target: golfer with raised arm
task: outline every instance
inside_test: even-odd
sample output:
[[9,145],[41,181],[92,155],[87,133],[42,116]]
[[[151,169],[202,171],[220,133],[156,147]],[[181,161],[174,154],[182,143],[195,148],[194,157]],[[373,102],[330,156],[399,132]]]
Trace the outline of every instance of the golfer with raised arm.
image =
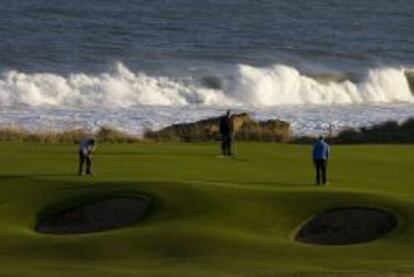
[[328,184],[327,179],[327,172],[328,160],[330,156],[330,149],[329,145],[325,142],[323,136],[320,136],[313,146],[313,159],[315,167],[316,173],[316,185],[324,185],[324,186]]

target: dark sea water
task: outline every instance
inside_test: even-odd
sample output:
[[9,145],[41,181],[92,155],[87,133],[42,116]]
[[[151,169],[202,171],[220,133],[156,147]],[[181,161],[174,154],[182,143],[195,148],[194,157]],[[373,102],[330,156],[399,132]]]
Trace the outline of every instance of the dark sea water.
[[414,7],[411,0],[336,1],[330,0],[218,0],[214,1],[172,0],[135,1],[89,0],[54,1],[40,0],[2,0],[0,4],[1,35],[0,53],[1,67],[33,72],[104,72],[113,62],[121,62],[131,69],[152,72],[174,67],[176,63],[185,66],[200,63],[248,64],[258,66],[265,66],[277,63],[300,65],[304,63],[328,65],[335,67],[361,67],[385,65],[414,65],[414,16]]
[[229,107],[239,111],[250,111],[260,118],[279,118],[291,121],[297,132],[322,132],[330,123],[338,127],[367,125],[387,119],[402,120],[413,115],[414,59],[414,4],[408,0],[374,0],[370,1],[342,0],[214,0],[207,1],[181,0],[84,0],[58,1],[36,0],[2,0],[0,4],[0,126],[20,126],[40,129],[95,128],[106,124],[139,134],[144,128],[155,128],[179,121],[189,121],[216,114]]

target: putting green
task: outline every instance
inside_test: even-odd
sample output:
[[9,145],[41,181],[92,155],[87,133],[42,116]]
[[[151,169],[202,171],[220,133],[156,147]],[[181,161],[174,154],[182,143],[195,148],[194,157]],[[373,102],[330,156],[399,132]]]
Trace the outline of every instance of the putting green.
[[[95,158],[95,176],[76,176],[77,162],[77,146],[0,143],[0,276],[286,276],[412,276],[414,272],[414,181],[413,175],[414,146],[336,146],[332,148],[333,158],[329,166],[330,184],[327,188],[313,186],[313,175],[309,146],[245,143],[237,144],[237,158],[217,158],[217,144],[160,144],[100,145]],[[125,228],[90,234],[57,236],[37,233],[34,228],[39,217],[54,203],[99,195],[135,195],[143,194],[152,199],[151,214],[143,221]],[[344,246],[319,246],[303,244],[293,241],[297,230],[314,215],[333,208],[352,206],[376,207],[391,211],[397,216],[399,224],[391,233],[380,239],[367,243]]]

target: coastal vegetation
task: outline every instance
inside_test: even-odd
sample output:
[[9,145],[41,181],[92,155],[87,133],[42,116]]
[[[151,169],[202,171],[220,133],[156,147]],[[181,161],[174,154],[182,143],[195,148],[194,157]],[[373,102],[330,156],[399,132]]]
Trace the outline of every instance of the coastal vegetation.
[[341,131],[337,136],[331,138],[331,141],[335,143],[346,144],[371,143],[414,143],[414,119],[409,119],[401,123],[394,121],[389,121],[385,122],[369,127],[364,127],[357,129],[352,129],[352,128]]
[[[94,132],[77,129],[58,131],[32,131],[22,128],[11,127],[0,128],[0,141],[28,142],[45,143],[78,143],[83,137],[95,137],[99,143],[130,143],[147,141],[152,142],[211,142],[220,140],[219,127],[219,117],[193,122],[176,124],[157,130],[146,130],[143,136],[133,135],[115,128],[105,126],[100,128]],[[328,136],[327,140],[334,144],[364,144],[371,143],[376,144],[380,143],[384,144],[401,143],[405,144],[414,143],[414,119],[409,119],[403,122],[388,121],[368,127],[354,128],[345,128],[339,131],[336,135]],[[259,121],[255,120],[247,113],[233,115],[234,129],[234,136],[237,141],[266,142],[271,142],[301,144],[308,144],[314,142],[316,136],[298,136],[294,134],[289,123],[281,120],[273,120]]]
[[0,128],[0,141],[25,142],[29,142],[51,144],[74,143],[79,143],[82,138],[89,137],[94,137],[101,143],[128,143],[137,142],[141,140],[139,137],[131,135],[111,127],[102,127],[95,132],[87,131],[79,128],[70,130],[58,131],[32,131],[22,128],[10,127]]

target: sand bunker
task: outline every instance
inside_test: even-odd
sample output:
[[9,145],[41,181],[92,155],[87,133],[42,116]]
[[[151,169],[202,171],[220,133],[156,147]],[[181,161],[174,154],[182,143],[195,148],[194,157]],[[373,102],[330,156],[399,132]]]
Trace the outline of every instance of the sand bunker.
[[316,216],[303,226],[294,239],[304,243],[324,245],[343,245],[367,242],[374,240],[385,235],[393,229],[397,224],[397,220],[395,216],[389,212],[377,209],[360,207],[352,207],[348,208],[339,208],[330,210]]
[[72,207],[41,220],[35,228],[35,230],[42,233],[57,234],[77,234],[103,231],[118,228],[133,224],[143,219],[148,212],[149,200],[143,197],[114,197],[102,199]]

